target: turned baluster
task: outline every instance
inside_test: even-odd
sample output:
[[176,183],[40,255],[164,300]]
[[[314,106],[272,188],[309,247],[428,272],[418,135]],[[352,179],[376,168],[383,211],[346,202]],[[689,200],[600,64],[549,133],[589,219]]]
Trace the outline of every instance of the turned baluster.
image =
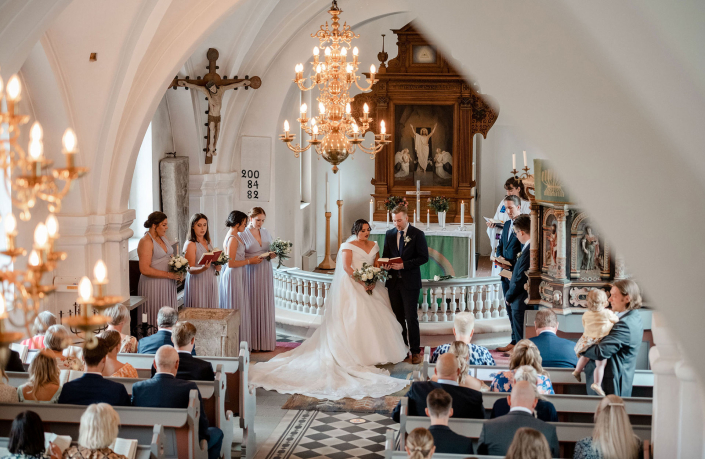
[[468,312],[469,312],[474,315],[474,313],[476,306],[475,297],[476,287],[477,286],[473,285],[469,287],[469,290],[467,308]]
[[464,312],[467,308],[466,297],[467,288],[463,286],[460,290],[459,307],[460,312]]
[[500,287],[497,283],[493,285],[494,297],[492,307],[492,313],[491,317],[494,318],[498,318],[499,316],[500,300],[499,301],[500,292],[499,294]]
[[303,305],[303,312],[306,313],[310,313],[310,309],[309,300],[310,296],[309,295],[310,281],[308,280],[304,280],[303,283],[303,293],[302,297]]
[[428,290],[427,288],[423,288],[422,291],[422,313],[423,311],[422,320],[424,322],[429,322],[428,309],[427,294]]
[[476,309],[475,318],[479,320],[481,320],[483,317],[484,302],[482,293],[485,287],[486,286],[480,285],[478,286],[477,287],[477,294]]
[[316,290],[316,282],[314,281],[310,281],[309,302],[310,308],[309,306],[309,311],[312,315],[317,313],[317,302],[315,290]]
[[445,291],[446,290],[440,287],[437,287],[436,292],[436,298],[440,300],[440,304],[439,311],[440,309],[439,317],[439,321],[443,322],[447,321],[447,304],[445,300],[446,298]]
[[316,314],[322,314],[324,302],[323,289],[323,283],[319,281],[318,283],[317,281],[317,294],[316,301],[317,309]]
[[485,287],[485,304],[484,319],[491,319],[491,308],[493,304],[493,288],[490,284]]
[[323,306],[322,308],[319,308],[319,314],[323,314],[324,310],[324,309],[327,305],[329,298],[330,283],[326,282],[324,283],[325,287],[325,295],[324,299]]

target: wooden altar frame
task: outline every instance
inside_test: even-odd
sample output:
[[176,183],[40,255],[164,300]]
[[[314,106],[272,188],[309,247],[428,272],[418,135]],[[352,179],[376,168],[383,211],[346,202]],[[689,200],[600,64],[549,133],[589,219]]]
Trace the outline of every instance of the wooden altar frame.
[[[362,116],[364,103],[368,104],[370,114],[374,120],[370,128],[374,133],[379,134],[379,122],[384,119],[392,141],[375,156],[375,175],[371,182],[374,186],[374,221],[386,221],[385,199],[391,195],[405,195],[409,204],[410,211],[416,208],[416,197],[406,195],[406,191],[415,191],[415,185],[396,185],[394,174],[394,156],[396,151],[396,118],[395,107],[399,105],[453,105],[453,157],[452,186],[423,187],[424,191],[430,191],[432,196],[444,196],[450,199],[450,208],[445,219],[449,223],[460,223],[460,201],[466,202],[465,223],[473,223],[470,210],[476,183],[473,179],[474,134],[481,133],[484,138],[498,117],[499,111],[488,95],[481,95],[455,69],[445,57],[443,52],[419,33],[412,22],[394,31],[398,38],[398,55],[386,65],[387,53],[382,52],[377,55],[381,62],[379,72],[375,76],[378,81],[369,92],[357,95],[351,104],[352,115],[358,119]],[[419,46],[431,46],[436,53],[436,63],[413,63],[413,49]],[[425,221],[428,198],[422,196],[420,221]],[[432,213],[432,222],[437,223],[437,216]]]

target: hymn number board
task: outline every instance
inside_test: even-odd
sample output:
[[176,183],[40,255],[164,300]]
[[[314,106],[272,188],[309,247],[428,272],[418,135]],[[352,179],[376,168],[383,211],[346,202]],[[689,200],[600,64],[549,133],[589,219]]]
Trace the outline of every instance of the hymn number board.
[[243,136],[241,144],[241,158],[238,176],[240,183],[240,200],[247,201],[268,202],[270,198],[271,168],[271,138],[267,137],[263,137]]

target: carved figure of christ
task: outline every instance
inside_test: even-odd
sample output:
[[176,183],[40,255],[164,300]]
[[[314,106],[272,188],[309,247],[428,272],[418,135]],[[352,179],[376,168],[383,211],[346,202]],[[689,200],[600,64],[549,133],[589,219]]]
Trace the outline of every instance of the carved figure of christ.
[[437,127],[437,122],[433,128],[430,134],[428,132],[426,128],[422,128],[420,133],[416,133],[415,127],[411,124],[410,125],[414,138],[414,145],[417,156],[418,166],[416,167],[425,172],[428,165],[429,152],[429,138],[433,136]]
[[227,90],[241,87],[250,86],[251,80],[244,80],[224,86],[217,86],[214,82],[210,81],[204,85],[193,84],[183,80],[179,80],[175,83],[181,87],[185,87],[197,90],[202,93],[207,97],[209,106],[208,120],[209,133],[207,145],[207,156],[216,156],[216,147],[219,134],[219,128],[221,120],[221,112],[223,95]]

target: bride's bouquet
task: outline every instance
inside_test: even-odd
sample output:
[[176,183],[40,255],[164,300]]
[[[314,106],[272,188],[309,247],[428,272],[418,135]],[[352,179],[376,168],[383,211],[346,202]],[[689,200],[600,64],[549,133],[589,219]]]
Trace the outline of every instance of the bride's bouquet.
[[[211,263],[212,265],[217,266],[222,266],[228,263],[230,259],[230,257],[226,254],[224,250],[223,250],[219,256],[219,258]],[[213,251],[215,252],[220,250],[222,249],[214,248]],[[219,275],[219,271],[216,270],[216,276]]]
[[184,257],[180,255],[176,255],[171,257],[168,263],[168,267],[170,272],[174,272],[183,276],[188,272],[189,265],[188,260]]
[[[388,276],[388,272],[380,268],[372,266],[366,263],[364,263],[361,268],[353,272],[353,278],[363,283],[367,286],[372,285],[379,281],[383,282],[387,280]],[[366,290],[369,296],[373,294],[372,290]]]
[[277,237],[270,245],[270,251],[274,253],[278,258],[278,264],[277,269],[281,267],[282,262],[287,259],[290,258],[290,254],[292,250],[293,243],[289,241],[285,241]]

